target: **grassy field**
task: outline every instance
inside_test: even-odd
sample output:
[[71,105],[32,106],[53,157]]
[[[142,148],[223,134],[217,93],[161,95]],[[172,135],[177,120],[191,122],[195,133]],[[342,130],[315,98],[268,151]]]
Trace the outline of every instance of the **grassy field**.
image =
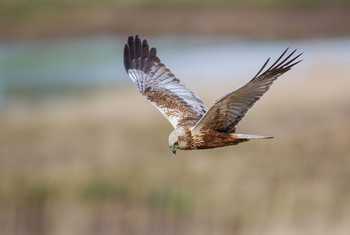
[[[267,141],[245,143],[237,146],[205,151],[179,152],[173,159],[167,145],[167,139],[171,127],[152,106],[134,91],[111,91],[94,94],[80,101],[22,108],[15,106],[0,116],[0,225],[2,234],[60,234],[64,235],[75,234],[154,234],[299,234],[348,234],[350,217],[350,157],[350,123],[349,70],[345,68],[319,69],[326,66],[317,66],[306,75],[307,80],[294,78],[298,73],[291,74],[287,80],[279,81],[262,101],[258,103],[239,127],[240,132],[273,135],[275,139]],[[203,98],[210,100],[229,90],[224,89],[206,90],[200,92],[208,95]]]

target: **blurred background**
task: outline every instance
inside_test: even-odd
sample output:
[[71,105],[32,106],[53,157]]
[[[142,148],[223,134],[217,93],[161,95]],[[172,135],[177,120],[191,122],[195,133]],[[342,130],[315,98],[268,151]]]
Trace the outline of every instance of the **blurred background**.
[[[203,0],[129,0],[73,1],[63,0],[0,0],[0,233],[4,235],[35,235],[182,234],[194,235],[231,234],[299,234],[350,234],[350,26],[350,2],[346,0],[248,0]],[[136,34],[147,38],[152,46],[156,47],[163,62],[191,89],[204,99],[208,106],[220,97],[247,82],[258,70],[268,57],[277,58],[287,46],[304,52],[304,60],[275,83],[270,91],[254,107],[237,128],[241,132],[276,136],[273,140],[251,142],[232,147],[201,151],[180,151],[174,159],[168,148],[168,135],[173,127],[136,90],[122,67],[122,49],[127,36]]]

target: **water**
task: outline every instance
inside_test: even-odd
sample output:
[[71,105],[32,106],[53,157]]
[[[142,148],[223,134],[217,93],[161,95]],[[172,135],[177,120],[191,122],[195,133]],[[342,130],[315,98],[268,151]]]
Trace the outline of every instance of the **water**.
[[[131,86],[131,82],[127,78],[122,62],[122,52],[125,39],[114,35],[85,38],[66,39],[43,41],[0,42],[0,104],[12,98],[25,97],[31,99],[46,99],[59,96],[70,90],[75,93],[83,89],[89,89],[101,86],[113,86],[120,87]],[[187,84],[200,81],[202,83],[223,80],[239,79],[243,78],[248,79],[254,75],[268,56],[277,57],[286,47],[297,48],[304,52],[304,61],[297,69],[305,71],[318,61],[350,65],[350,39],[311,40],[297,41],[264,41],[246,40],[234,38],[192,36],[194,37],[149,37],[151,46],[156,46],[162,61],[170,67],[177,76]]]

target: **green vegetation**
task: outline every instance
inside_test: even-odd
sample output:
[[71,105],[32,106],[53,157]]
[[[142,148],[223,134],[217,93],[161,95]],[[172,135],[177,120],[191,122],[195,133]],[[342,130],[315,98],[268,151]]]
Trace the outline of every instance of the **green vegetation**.
[[123,184],[119,184],[115,182],[111,182],[110,180],[106,179],[105,180],[99,179],[93,179],[92,181],[88,182],[86,186],[82,189],[81,195],[82,199],[89,201],[93,201],[98,202],[114,200],[119,201],[125,201],[129,196],[128,197],[129,191],[127,185]]
[[164,189],[157,190],[153,192],[149,195],[149,203],[152,208],[155,208],[167,211],[169,213],[175,214],[182,215],[190,213],[191,209],[193,205],[192,198],[189,192],[181,191],[177,191],[173,189],[169,188],[170,189],[162,188]]

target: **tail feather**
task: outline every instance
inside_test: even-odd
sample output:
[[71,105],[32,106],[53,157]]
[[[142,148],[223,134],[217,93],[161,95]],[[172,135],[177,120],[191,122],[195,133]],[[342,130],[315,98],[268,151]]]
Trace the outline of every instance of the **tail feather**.
[[239,139],[248,139],[246,140],[255,139],[271,139],[274,137],[272,136],[262,136],[258,135],[246,134],[233,134],[234,136],[235,137]]

